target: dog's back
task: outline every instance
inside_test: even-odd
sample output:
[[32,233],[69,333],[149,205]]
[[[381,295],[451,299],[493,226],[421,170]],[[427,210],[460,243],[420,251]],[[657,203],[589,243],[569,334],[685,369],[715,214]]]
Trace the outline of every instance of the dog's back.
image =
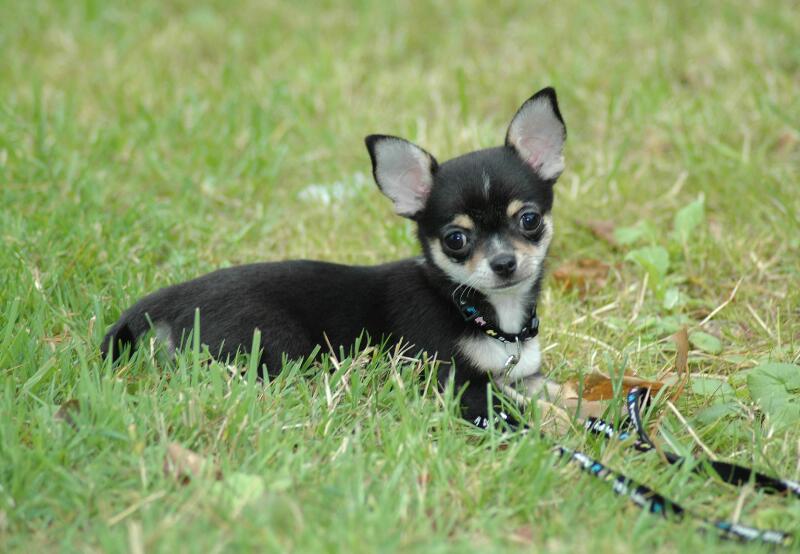
[[249,352],[255,328],[261,332],[265,348],[264,361],[272,371],[276,371],[282,354],[292,357],[301,357],[309,353],[315,345],[324,344],[326,336],[333,345],[349,347],[364,330],[376,340],[402,324],[387,319],[403,317],[404,310],[390,306],[399,295],[419,298],[424,280],[418,262],[410,260],[370,267],[344,265],[315,261],[293,261],[253,264],[219,270],[190,281],[167,287],[145,297],[123,313],[104,338],[101,347],[102,354],[117,359],[124,348],[132,348],[149,330],[172,351],[184,344],[193,330],[197,311],[202,342],[214,354],[223,358],[235,356],[237,352]]

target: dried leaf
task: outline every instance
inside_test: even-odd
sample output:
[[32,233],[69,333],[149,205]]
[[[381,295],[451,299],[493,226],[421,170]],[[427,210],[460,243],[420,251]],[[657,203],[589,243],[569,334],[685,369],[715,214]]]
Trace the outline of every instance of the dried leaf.
[[168,445],[163,467],[165,475],[174,477],[181,484],[187,484],[194,477],[200,477],[206,472],[210,472],[215,479],[221,479],[222,475],[221,471],[213,467],[213,464],[205,458],[196,453],[191,450],[185,448],[179,444],[173,442]]
[[601,418],[605,412],[606,407],[602,402],[586,400],[581,399],[577,391],[577,382],[573,381],[568,381],[561,386],[559,397],[562,405],[560,411],[566,410],[564,417],[568,419],[567,412],[573,412],[577,418],[582,419],[590,417]]
[[[541,399],[536,401],[542,417],[542,427],[560,435],[572,428],[573,423],[570,418],[570,413],[579,419],[594,417],[600,418],[604,416],[608,406],[604,401],[614,398],[614,380],[609,376],[597,370],[583,377],[583,381],[573,380],[563,383],[557,391],[551,393],[552,403]],[[648,380],[628,374],[621,376],[621,393],[625,394],[635,387],[648,388],[652,396],[662,389],[669,390],[668,400],[674,401],[680,397],[689,381],[688,359],[689,343],[687,331],[684,326],[672,337],[676,344],[676,354],[675,371],[662,376],[665,380]],[[524,403],[532,399],[502,386],[502,390],[512,398],[519,397]],[[678,378],[674,381],[676,373]]]
[[[584,401],[593,401],[608,400],[614,398],[614,380],[609,376],[597,370],[583,377],[582,385],[578,380],[568,381],[562,388],[564,399],[579,399],[578,391],[581,391],[580,398]],[[675,372],[678,376],[678,381],[672,387],[669,399],[674,401],[681,396],[689,380],[688,361],[689,342],[686,329],[684,327],[673,336],[677,349],[675,367]],[[634,387],[642,387],[650,389],[652,395],[666,387],[671,387],[666,382],[659,380],[649,380],[631,375],[623,375],[621,381],[622,393],[625,394]]]
[[585,292],[594,287],[600,288],[606,284],[610,267],[608,264],[594,259],[582,259],[565,262],[553,272],[553,278],[567,289],[576,289]]
[[76,399],[70,399],[63,403],[54,414],[53,418],[57,421],[63,421],[75,429],[77,429],[77,425],[72,415],[80,413],[80,402]]
[[512,541],[522,544],[526,545],[530,545],[534,543],[534,531],[532,525],[526,524],[515,529],[511,532],[510,537]]
[[786,131],[779,135],[774,144],[773,148],[776,153],[783,154],[789,152],[799,143],[797,133]]
[[612,221],[600,220],[592,220],[584,222],[584,225],[594,236],[604,241],[613,246],[618,246],[618,243],[615,237],[614,233],[616,225]]
[[[608,400],[614,398],[614,382],[610,376],[600,372],[592,372],[584,377],[583,382],[581,399],[593,401],[597,400]],[[633,388],[638,387],[649,388],[652,393],[656,393],[666,385],[662,382],[649,380],[627,375],[622,376],[622,393],[625,394]],[[576,382],[572,382],[573,389],[581,390]]]
[[558,435],[562,435],[570,431],[575,431],[572,419],[564,408],[574,408],[565,400],[562,394],[559,399],[561,406],[541,399],[537,399],[536,404],[541,416],[541,428],[545,429]]

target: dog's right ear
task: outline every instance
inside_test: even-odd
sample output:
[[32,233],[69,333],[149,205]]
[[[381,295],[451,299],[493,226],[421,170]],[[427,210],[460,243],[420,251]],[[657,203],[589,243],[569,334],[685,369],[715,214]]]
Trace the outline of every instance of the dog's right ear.
[[393,201],[396,213],[413,220],[423,209],[430,193],[433,182],[433,174],[438,166],[435,158],[423,149],[401,138],[383,135],[371,135],[366,137],[365,142],[371,158],[374,178],[381,191]]

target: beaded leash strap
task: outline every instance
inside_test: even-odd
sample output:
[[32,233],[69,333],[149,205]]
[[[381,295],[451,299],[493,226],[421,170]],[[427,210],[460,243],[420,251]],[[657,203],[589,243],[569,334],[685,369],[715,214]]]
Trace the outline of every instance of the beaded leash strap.
[[[688,516],[696,520],[701,530],[719,533],[723,537],[744,542],[763,543],[788,547],[794,539],[790,533],[778,530],[762,529],[722,520],[713,520],[691,513],[676,502],[669,499],[643,484],[639,483],[619,472],[611,469],[582,452],[556,445],[554,451],[560,458],[566,458],[587,473],[610,483],[615,493],[627,497],[636,505],[666,519],[680,520]],[[752,482],[756,488],[771,493],[787,493],[800,498],[800,484],[794,481],[769,476],[740,465],[714,460],[706,460],[704,464],[696,464],[691,468],[696,472],[706,472],[709,468],[723,481],[737,487]],[[642,424],[641,410],[648,396],[648,390],[643,388],[633,388],[626,397],[630,425],[636,434],[632,447],[641,452],[657,450]],[[609,439],[616,437],[624,441],[631,437],[631,433],[624,431],[617,432],[613,425],[598,418],[588,418],[585,423],[586,430]],[[667,451],[660,451],[669,464],[682,465],[687,459]]]

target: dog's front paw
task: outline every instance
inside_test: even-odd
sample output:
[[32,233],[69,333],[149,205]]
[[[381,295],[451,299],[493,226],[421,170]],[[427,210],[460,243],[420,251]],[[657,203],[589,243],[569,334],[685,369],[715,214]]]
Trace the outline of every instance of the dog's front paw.
[[490,418],[488,415],[478,415],[470,420],[474,425],[482,429],[487,430],[493,427],[498,430],[504,431],[519,432],[527,433],[529,429],[528,425],[520,422],[515,418],[502,410],[494,413],[494,417]]

